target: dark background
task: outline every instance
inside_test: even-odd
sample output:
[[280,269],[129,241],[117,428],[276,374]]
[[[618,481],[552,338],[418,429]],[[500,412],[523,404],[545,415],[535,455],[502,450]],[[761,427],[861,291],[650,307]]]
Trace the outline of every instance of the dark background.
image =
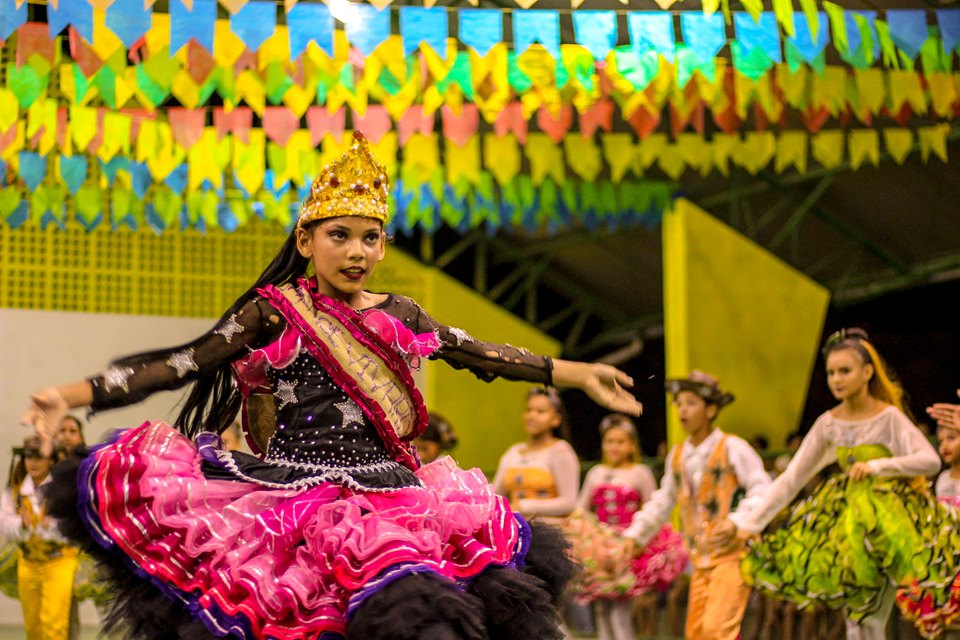
[[[934,402],[960,402],[957,393],[960,381],[960,281],[952,281],[891,293],[879,298],[843,307],[829,306],[822,339],[840,328],[858,326],[868,331],[874,345],[905,388],[908,405],[917,421],[926,423],[935,430],[924,409]],[[644,351],[639,357],[621,365],[637,382],[636,395],[644,403],[644,414],[637,422],[644,455],[653,456],[666,433],[666,398],[663,391],[665,364],[664,341],[658,339],[647,341]],[[599,460],[600,454],[599,421],[607,412],[593,403],[581,391],[565,391],[563,395],[572,425],[572,443],[583,460]],[[799,429],[805,433],[820,414],[836,404],[826,385],[822,358],[818,358],[810,383],[804,412]]]

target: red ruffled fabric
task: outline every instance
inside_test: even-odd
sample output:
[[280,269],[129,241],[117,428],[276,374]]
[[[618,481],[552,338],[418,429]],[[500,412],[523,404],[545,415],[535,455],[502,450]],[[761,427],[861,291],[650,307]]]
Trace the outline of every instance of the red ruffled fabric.
[[201,459],[194,444],[165,423],[148,423],[124,433],[116,442],[97,451],[94,487],[102,527],[124,552],[144,571],[180,590],[200,595],[200,607],[215,606],[227,614],[247,617],[255,635],[289,638],[317,638],[323,631],[344,632],[349,597],[391,566],[413,564],[452,579],[470,579],[492,564],[509,564],[519,539],[519,526],[505,500],[496,495],[479,470],[462,471],[447,457],[417,471],[426,488],[410,487],[391,492],[364,494],[326,483],[302,491],[270,489],[248,483],[205,479],[201,472]]

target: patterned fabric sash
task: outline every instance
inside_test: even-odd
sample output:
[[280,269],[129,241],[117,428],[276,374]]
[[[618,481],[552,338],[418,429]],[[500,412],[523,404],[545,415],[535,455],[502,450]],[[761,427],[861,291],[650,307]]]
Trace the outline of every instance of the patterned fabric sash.
[[706,463],[699,486],[695,493],[689,482],[683,465],[682,446],[677,446],[672,462],[679,486],[678,501],[685,536],[694,566],[700,568],[710,567],[731,552],[739,553],[739,549],[721,551],[718,556],[717,550],[711,549],[707,543],[710,534],[717,523],[726,518],[733,507],[739,484],[736,474],[729,461],[726,451],[727,434],[724,434],[719,440]]
[[406,443],[421,433],[427,423],[427,412],[421,396],[414,384],[410,370],[399,354],[361,322],[361,316],[341,303],[315,291],[307,280],[301,279],[297,286],[287,285],[280,287],[269,285],[260,291],[280,312],[291,327],[304,338],[303,345],[331,377],[360,408],[376,428],[388,451],[396,461],[414,470],[419,466]]

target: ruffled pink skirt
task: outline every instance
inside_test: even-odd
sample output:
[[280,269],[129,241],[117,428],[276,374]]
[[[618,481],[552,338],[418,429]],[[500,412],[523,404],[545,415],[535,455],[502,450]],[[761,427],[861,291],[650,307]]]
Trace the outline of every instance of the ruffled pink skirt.
[[619,529],[603,523],[592,513],[577,512],[568,519],[563,528],[573,547],[573,554],[583,567],[583,571],[573,585],[578,600],[586,602],[602,599],[628,599],[653,591],[666,591],[676,578],[685,570],[689,557],[681,537],[671,526],[665,525],[640,553],[634,557],[626,556],[626,540],[622,536]]
[[494,494],[480,470],[463,471],[447,457],[422,468],[416,473],[426,486],[366,494],[325,482],[303,490],[271,489],[247,482],[208,479],[201,473],[201,459],[194,443],[164,423],[150,423],[120,433],[112,443],[95,449],[80,471],[81,497],[87,490],[85,519],[93,534],[111,543],[164,590],[181,599],[213,629],[245,630],[254,637],[315,638],[325,631],[344,633],[348,611],[360,604],[365,596],[397,575],[423,570],[457,581],[467,581],[492,565],[510,564],[521,543],[520,525],[504,499]]

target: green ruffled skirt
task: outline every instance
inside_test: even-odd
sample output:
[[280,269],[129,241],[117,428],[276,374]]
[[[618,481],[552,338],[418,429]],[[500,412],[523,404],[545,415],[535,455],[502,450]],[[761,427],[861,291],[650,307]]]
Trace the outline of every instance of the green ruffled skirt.
[[740,565],[746,582],[771,597],[793,601],[802,607],[818,604],[833,608],[847,608],[850,617],[858,621],[878,610],[885,590],[893,586],[921,585],[943,602],[948,600],[952,583],[960,568],[960,517],[934,499],[924,478],[868,478],[854,482],[844,473],[830,478],[811,496],[797,505],[782,528],[752,544]]

